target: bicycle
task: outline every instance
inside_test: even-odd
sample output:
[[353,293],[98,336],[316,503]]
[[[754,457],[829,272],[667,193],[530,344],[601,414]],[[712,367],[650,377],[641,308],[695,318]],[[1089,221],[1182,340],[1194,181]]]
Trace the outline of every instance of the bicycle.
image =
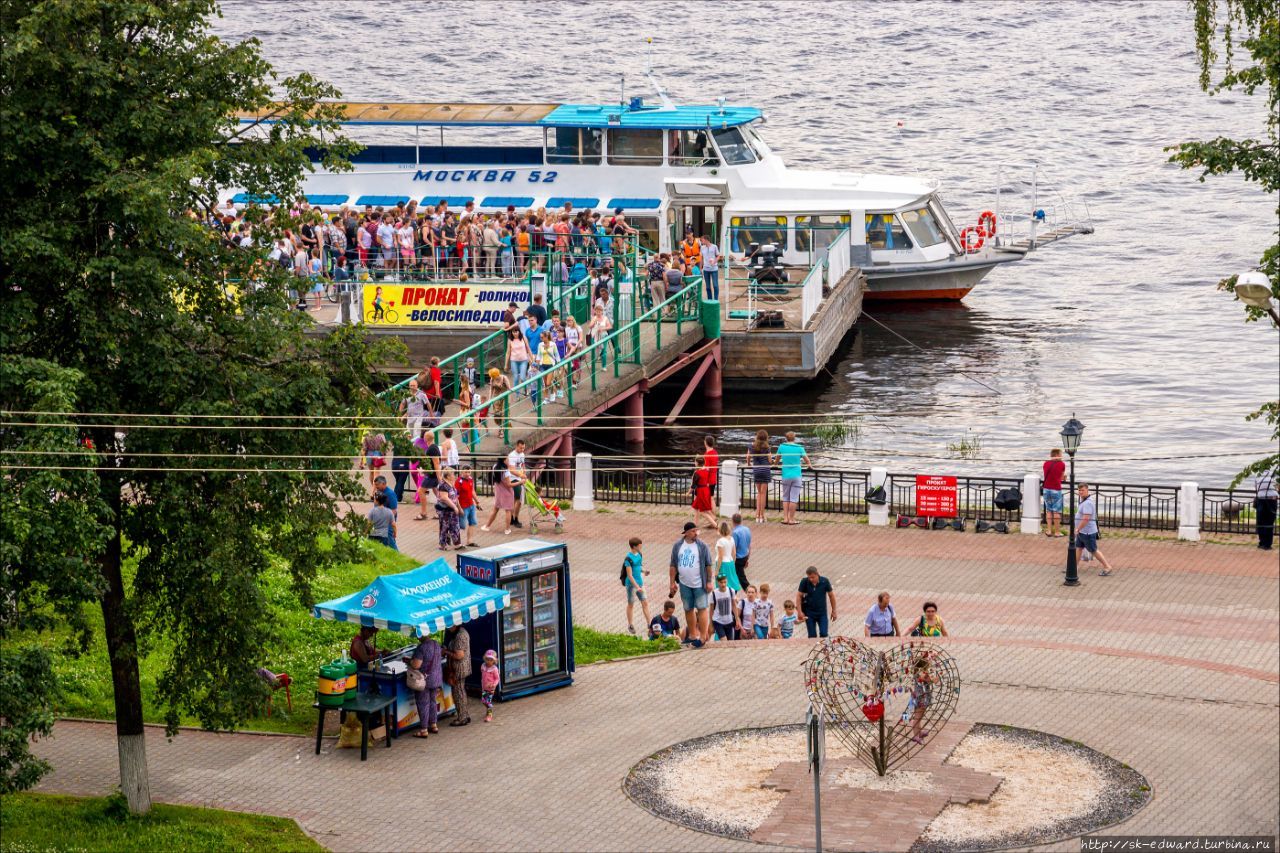
[[381,311],[376,309],[372,309],[366,313],[366,322],[370,324],[395,324],[398,320],[398,313],[393,309],[388,308]]

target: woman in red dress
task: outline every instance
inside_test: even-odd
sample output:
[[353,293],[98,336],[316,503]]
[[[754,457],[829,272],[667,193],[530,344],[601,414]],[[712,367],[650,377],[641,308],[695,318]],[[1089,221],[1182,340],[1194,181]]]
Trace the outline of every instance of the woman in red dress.
[[692,507],[696,524],[701,518],[707,522],[705,526],[714,528],[716,519],[712,511],[713,507],[711,492],[711,485],[713,481],[713,472],[705,466],[705,459],[700,455],[695,458],[695,469],[693,473],[691,484]]

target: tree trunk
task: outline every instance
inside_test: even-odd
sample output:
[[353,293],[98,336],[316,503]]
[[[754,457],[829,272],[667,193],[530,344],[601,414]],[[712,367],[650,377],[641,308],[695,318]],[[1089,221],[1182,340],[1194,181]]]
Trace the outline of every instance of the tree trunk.
[[100,564],[106,586],[102,599],[106,643],[111,667],[116,716],[121,791],[126,797],[130,811],[141,814],[150,811],[151,803],[145,745],[144,723],[135,629],[127,607],[122,571],[121,514],[122,508],[121,485],[118,479],[106,475],[103,479],[104,495],[114,514],[116,531],[101,558]]

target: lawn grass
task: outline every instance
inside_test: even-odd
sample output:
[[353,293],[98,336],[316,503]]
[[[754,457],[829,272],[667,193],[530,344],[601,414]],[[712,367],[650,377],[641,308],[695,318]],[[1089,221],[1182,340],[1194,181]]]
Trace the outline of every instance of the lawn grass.
[[[288,672],[292,677],[293,713],[286,711],[284,691],[278,691],[270,718],[263,707],[243,724],[246,729],[292,733],[314,732],[316,717],[312,704],[319,666],[338,657],[348,647],[355,628],[349,624],[316,619],[295,597],[287,569],[278,565],[263,576],[263,587],[275,614],[273,618],[279,637],[264,650],[262,665],[276,672]],[[77,658],[64,653],[65,636],[43,634],[39,639],[50,648],[64,693],[57,710],[63,716],[114,720],[114,703],[109,665],[103,638],[100,608],[89,608],[86,612],[94,629],[94,639],[87,654]],[[421,562],[371,542],[364,546],[364,561],[340,565],[318,575],[313,586],[317,602],[349,594],[363,587],[379,575],[407,571]],[[156,702],[156,684],[167,659],[167,645],[162,638],[153,638],[151,651],[139,661],[145,720],[149,722],[163,722],[163,710]],[[379,647],[398,648],[414,641],[402,635],[382,631],[378,638]],[[197,719],[181,719],[183,725],[200,725]]]
[[657,640],[652,640],[628,634],[602,632],[580,625],[574,625],[574,646],[575,664],[579,666],[605,660],[610,660],[679,649],[680,643],[673,637],[664,637]]
[[119,798],[87,798],[29,793],[0,796],[0,853],[36,853],[40,851],[164,851],[179,853],[211,851],[320,851],[325,849],[301,831],[293,820],[282,818],[184,806],[156,804],[147,816],[129,816]]
[[[278,638],[264,650],[262,665],[276,672],[288,672],[292,678],[293,712],[286,710],[284,691],[276,692],[272,715],[267,717],[265,707],[256,710],[243,724],[244,729],[297,734],[314,734],[317,716],[312,704],[319,666],[342,656],[356,630],[349,624],[316,619],[301,605],[293,591],[288,571],[279,565],[266,573],[262,582],[273,611]],[[114,700],[99,608],[86,610],[95,633],[88,653],[77,658],[65,653],[66,634],[42,634],[36,639],[50,648],[63,691],[57,710],[61,716],[114,720]],[[317,602],[353,593],[371,582],[376,576],[410,570],[421,562],[373,543],[366,543],[362,562],[339,565],[318,575],[313,586]],[[610,634],[575,625],[575,658],[577,665],[674,649],[679,645],[670,638],[655,642],[625,634]],[[156,685],[167,659],[167,645],[162,638],[153,638],[151,650],[139,661],[145,720],[154,723],[163,723],[163,709],[156,703]],[[400,634],[381,632],[376,640],[380,648],[399,648],[415,641]],[[179,722],[198,727],[199,720],[187,717]]]

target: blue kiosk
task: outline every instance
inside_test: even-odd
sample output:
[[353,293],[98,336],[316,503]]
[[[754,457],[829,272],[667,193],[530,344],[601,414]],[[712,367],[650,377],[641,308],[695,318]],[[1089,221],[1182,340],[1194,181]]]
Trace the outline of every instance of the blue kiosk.
[[468,623],[474,668],[468,685],[479,690],[479,670],[486,649],[497,650],[502,673],[502,685],[497,697],[501,701],[572,684],[574,666],[569,564],[566,545],[531,538],[513,541],[457,555],[457,573],[473,584],[497,589],[510,599],[501,611],[478,616]]

